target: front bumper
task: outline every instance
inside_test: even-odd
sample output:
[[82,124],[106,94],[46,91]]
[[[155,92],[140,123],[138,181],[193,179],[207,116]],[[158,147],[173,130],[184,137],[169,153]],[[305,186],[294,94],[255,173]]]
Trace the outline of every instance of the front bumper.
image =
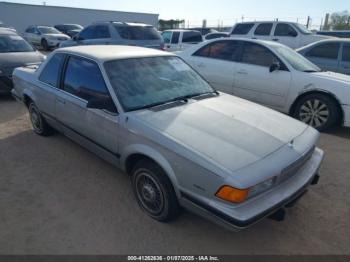
[[319,178],[318,171],[324,155],[323,151],[317,148],[316,148],[313,154],[306,164],[294,175],[283,183],[260,195],[255,198],[253,198],[242,204],[236,206],[226,205],[219,205],[216,203],[207,203],[187,193],[182,192],[182,202],[185,207],[219,224],[236,231],[241,230],[250,226],[262,219],[274,213],[281,208],[292,205],[298,199],[303,196],[310,184],[316,184]]
[[68,39],[64,40],[51,40],[49,39],[47,40],[49,47],[59,47],[60,43],[65,41]]
[[13,88],[12,77],[4,75],[2,76],[0,76],[0,93],[6,93],[6,94],[10,93],[12,88]]
[[343,110],[344,114],[344,126],[349,127],[350,127],[350,105],[342,105]]

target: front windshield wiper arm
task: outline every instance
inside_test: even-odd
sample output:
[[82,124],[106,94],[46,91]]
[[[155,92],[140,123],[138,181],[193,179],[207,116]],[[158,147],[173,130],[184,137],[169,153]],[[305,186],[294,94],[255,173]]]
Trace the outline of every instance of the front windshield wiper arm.
[[313,73],[320,72],[322,71],[312,70],[305,70],[302,72],[309,73]]
[[211,95],[215,95],[218,96],[219,94],[219,92],[215,90],[213,91],[212,91],[201,93],[194,94],[185,96],[186,99],[189,99],[203,96],[213,94]]

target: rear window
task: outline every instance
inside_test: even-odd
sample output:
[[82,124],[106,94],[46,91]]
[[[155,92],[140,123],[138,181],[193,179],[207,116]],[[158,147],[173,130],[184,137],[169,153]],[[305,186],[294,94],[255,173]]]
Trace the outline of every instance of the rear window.
[[245,24],[237,24],[234,28],[231,34],[235,34],[244,35],[248,33],[254,25],[254,23],[247,23]]
[[115,25],[115,27],[119,34],[123,39],[134,40],[157,40],[162,39],[160,35],[154,27],[150,26],[120,26]]
[[182,42],[185,43],[196,43],[201,42],[203,41],[201,33],[199,32],[191,31],[193,32],[185,32],[183,33],[183,37]]

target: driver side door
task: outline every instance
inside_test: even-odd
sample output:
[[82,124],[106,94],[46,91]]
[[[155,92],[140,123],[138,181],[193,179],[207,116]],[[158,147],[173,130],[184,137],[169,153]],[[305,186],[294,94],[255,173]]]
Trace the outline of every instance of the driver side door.
[[56,107],[56,119],[61,123],[64,134],[98,153],[99,155],[104,154],[110,157],[118,157],[118,143],[119,121],[117,110],[113,102],[114,107],[111,109],[97,109],[87,108],[88,101],[95,99],[112,99],[106,85],[99,67],[94,61],[84,58],[76,56],[67,56],[61,79],[60,92],[55,101]]
[[[241,56],[236,64],[236,68],[233,94],[246,99],[277,109],[282,109],[285,105],[286,99],[291,83],[291,74],[285,66],[269,49],[262,45],[250,42],[244,42]],[[270,72],[270,67],[275,62],[280,63],[280,69]]]

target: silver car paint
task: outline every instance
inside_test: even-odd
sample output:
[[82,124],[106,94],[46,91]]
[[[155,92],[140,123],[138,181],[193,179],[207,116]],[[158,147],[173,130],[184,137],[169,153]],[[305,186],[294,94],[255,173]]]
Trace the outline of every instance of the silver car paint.
[[[186,193],[232,218],[246,220],[268,210],[299,190],[308,185],[309,181],[317,172],[324,153],[318,149],[314,152],[313,156],[301,170],[286,182],[241,205],[234,205],[215,198],[216,191],[223,185],[230,185],[241,189],[253,186],[267,179],[280,174],[283,169],[293,163],[314,146],[318,138],[318,132],[312,128],[287,116],[239,98],[223,94],[218,97],[198,101],[192,100],[186,105],[158,111],[146,110],[124,113],[106,77],[102,64],[98,63],[105,78],[109,90],[118,107],[119,114],[112,114],[103,110],[87,109],[85,101],[63,91],[39,82],[38,77],[45,63],[36,71],[29,68],[16,69],[14,76],[15,89],[13,91],[14,96],[23,100],[24,95],[29,96],[34,101],[50,123],[66,135],[108,161],[124,170],[128,157],[137,154],[146,155],[158,163],[170,178],[181,204],[200,214],[212,218],[217,222],[221,220],[182,196]],[[65,105],[60,106],[60,100],[65,100]],[[67,104],[71,104],[71,108],[64,109]],[[65,117],[58,117],[62,112]]]

